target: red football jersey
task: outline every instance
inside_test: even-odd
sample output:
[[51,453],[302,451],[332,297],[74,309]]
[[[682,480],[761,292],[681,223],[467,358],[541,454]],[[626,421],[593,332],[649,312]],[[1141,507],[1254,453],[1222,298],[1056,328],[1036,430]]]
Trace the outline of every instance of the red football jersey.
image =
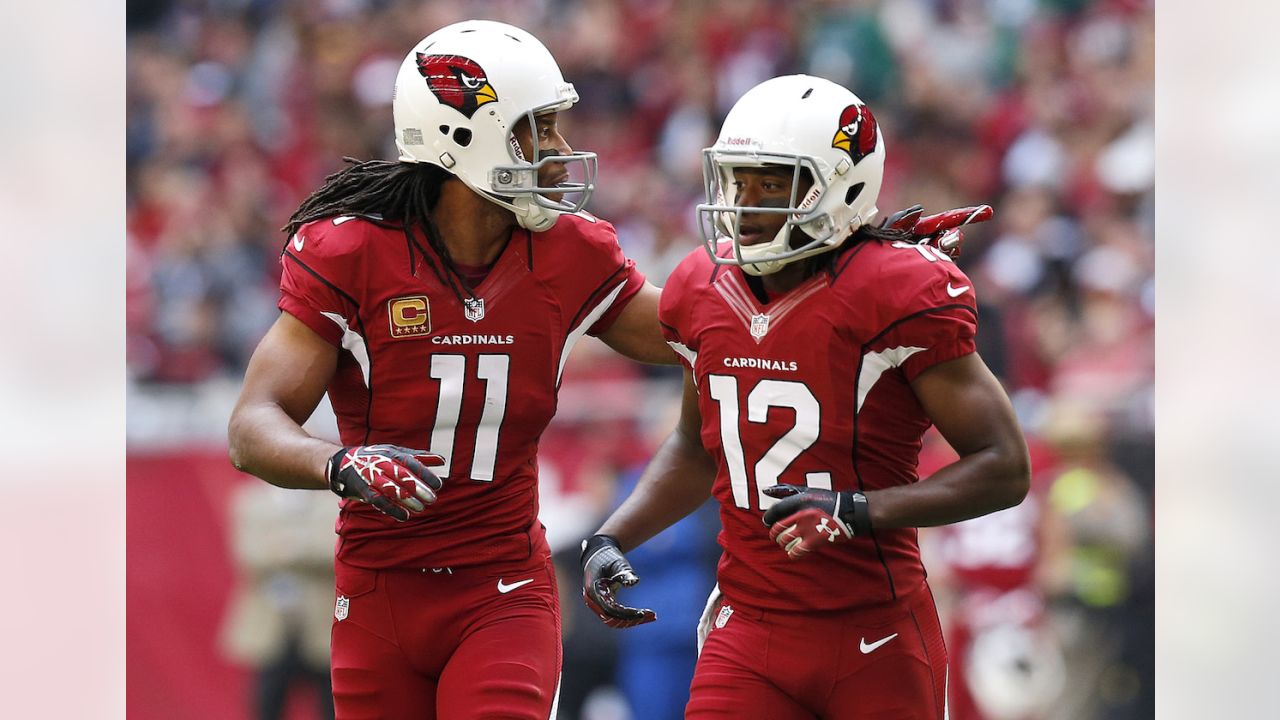
[[877,529],[873,536],[826,548],[793,562],[770,538],[761,516],[775,501],[759,490],[782,482],[841,490],[872,490],[916,482],[921,437],[930,424],[908,383],[928,367],[975,352],[976,302],[970,281],[947,256],[920,245],[866,241],[840,253],[830,268],[764,305],[757,300],[739,267],[714,265],[701,249],[686,256],[663,290],[660,315],[667,338],[694,373],[702,419],[702,442],[719,467],[713,491],[721,505],[719,584],[731,602],[770,610],[839,610],[890,601],[919,587],[924,578],[915,529]]
[[642,286],[644,277],[620,249],[613,226],[586,215],[563,215],[552,230],[535,234],[517,228],[474,296],[463,304],[436,276],[423,256],[437,258],[425,242],[410,248],[402,231],[349,215],[305,224],[285,247],[279,306],[343,351],[328,391],[344,445],[388,443],[435,452],[447,458],[445,466],[434,470],[445,480],[436,504],[401,524],[357,500],[344,500],[338,522],[338,556],[346,563],[367,568],[464,566],[528,557],[532,534],[538,534],[537,441],[554,414],[562,369],[573,345],[584,334],[603,333]]

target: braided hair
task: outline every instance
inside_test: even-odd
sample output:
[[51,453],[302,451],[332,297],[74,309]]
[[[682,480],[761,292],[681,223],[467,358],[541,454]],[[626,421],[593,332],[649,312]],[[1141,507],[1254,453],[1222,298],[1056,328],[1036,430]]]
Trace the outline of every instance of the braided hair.
[[[474,295],[468,282],[458,272],[430,214],[439,199],[443,183],[454,176],[433,164],[377,160],[360,161],[350,157],[343,157],[350,166],[326,177],[323,185],[308,196],[281,230],[291,238],[302,225],[320,219],[343,215],[357,216],[382,227],[402,229],[409,253],[410,271],[416,274],[414,251],[420,252],[440,282],[450,287],[460,302]],[[445,263],[443,268],[420,244],[416,232],[421,232],[434,253]]]
[[870,241],[887,242],[915,242],[911,231],[889,227],[883,224],[878,226],[863,224],[843,241],[841,245],[831,252],[825,252],[806,259],[805,277],[810,277],[820,272],[833,272],[837,258],[847,250],[859,244]]

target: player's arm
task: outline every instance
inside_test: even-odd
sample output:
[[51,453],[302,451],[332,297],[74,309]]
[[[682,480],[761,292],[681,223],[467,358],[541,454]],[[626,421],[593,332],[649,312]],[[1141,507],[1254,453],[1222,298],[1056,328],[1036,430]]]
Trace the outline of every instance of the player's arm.
[[228,433],[230,459],[237,468],[285,488],[330,489],[341,497],[351,497],[370,504],[383,513],[402,521],[434,501],[441,482],[426,466],[443,464],[440,456],[391,445],[341,447],[310,435],[301,426],[315,409],[337,367],[338,349],[290,313],[282,313],[251,356],[240,396],[229,420]]
[[625,607],[615,597],[620,587],[634,585],[639,579],[623,554],[623,549],[632,549],[696,510],[709,498],[716,471],[714,462],[700,442],[701,421],[695,386],[690,371],[686,370],[680,418],[676,427],[660,447],[646,468],[632,493],[601,527],[597,534],[585,542],[582,557],[584,602],[607,624],[614,627],[629,627],[657,619],[652,611]]
[[231,462],[238,468],[280,487],[328,489],[327,462],[341,447],[308,434],[301,426],[317,407],[337,367],[338,349],[289,313],[282,313],[251,355],[241,393],[231,415],[228,430]]
[[703,446],[701,440],[701,420],[696,391],[691,372],[685,369],[680,418],[677,425],[657,451],[647,466],[632,493],[601,527],[598,533],[613,536],[622,548],[631,550],[697,509],[709,498],[716,471],[714,462]]
[[889,528],[934,526],[958,522],[1018,505],[1030,489],[1030,462],[1026,444],[1009,399],[1000,384],[976,352],[934,366],[920,373],[911,385],[923,409],[960,458],[919,483],[866,492],[872,526]]
[[1030,488],[1030,463],[1027,448],[1007,395],[980,357],[973,353],[936,365],[920,373],[912,383],[913,391],[930,419],[961,458],[918,483],[862,492],[838,492],[782,484],[764,490],[765,494],[782,499],[765,513],[764,521],[771,529],[771,537],[794,558],[825,542],[867,535],[877,528],[927,527],[955,523],[1020,504]]
[[661,290],[646,281],[641,289],[627,304],[607,331],[598,336],[609,346],[624,356],[642,363],[674,365],[679,361],[663,336],[658,319],[658,309]]

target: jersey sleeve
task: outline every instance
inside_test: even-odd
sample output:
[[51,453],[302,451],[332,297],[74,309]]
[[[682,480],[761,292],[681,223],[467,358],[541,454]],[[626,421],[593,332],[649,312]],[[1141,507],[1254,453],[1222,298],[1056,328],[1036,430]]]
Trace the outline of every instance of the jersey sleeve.
[[900,367],[906,379],[911,381],[928,368],[975,352],[977,325],[976,298],[971,281],[953,262],[923,258],[912,248],[896,255],[883,276],[883,286],[895,289],[885,295],[886,303],[884,318],[888,323],[870,349]]
[[900,366],[907,380],[912,381],[922,372],[935,365],[973,353],[976,348],[974,339],[977,326],[976,316],[967,308],[948,307],[927,311],[908,317],[891,329],[882,340],[886,348],[907,348]]
[[588,335],[597,336],[608,331],[627,304],[637,295],[644,285],[645,277],[630,258],[624,258],[624,264],[619,273],[622,280],[622,288],[618,295],[605,312],[588,330]]
[[326,232],[327,219],[303,227],[287,243],[281,258],[282,269],[278,307],[296,318],[334,346],[341,347],[344,329],[356,325],[359,310],[358,301],[343,287],[350,286],[359,253],[358,223],[346,223],[350,226],[341,232]]
[[691,345],[694,334],[690,331],[689,320],[692,304],[687,299],[692,287],[690,282],[694,269],[705,256],[703,250],[699,248],[687,255],[671,274],[662,290],[658,313],[660,325],[665,339],[679,357],[681,364],[692,372],[697,350]]
[[614,228],[610,223],[591,217],[569,215],[561,218],[562,222],[573,223],[585,242],[585,250],[576,261],[577,273],[583,281],[583,287],[589,290],[586,300],[578,314],[587,325],[587,333],[594,336],[607,332],[630,301],[637,295],[644,285],[645,277],[632,260],[623,253]]

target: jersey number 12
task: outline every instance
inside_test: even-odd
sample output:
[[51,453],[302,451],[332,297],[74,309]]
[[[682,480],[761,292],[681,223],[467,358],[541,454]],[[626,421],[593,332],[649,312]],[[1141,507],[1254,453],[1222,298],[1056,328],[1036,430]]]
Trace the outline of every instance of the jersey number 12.
[[[746,421],[761,424],[767,422],[770,407],[792,408],[795,413],[795,424],[772,445],[754,465],[753,472],[749,476],[739,429],[741,414],[739,404],[738,381],[734,375],[708,375],[710,397],[719,404],[720,430],[723,452],[729,473],[734,502],[737,507],[751,509],[751,497],[755,495],[757,509],[764,510],[778,501],[761,493],[759,489],[776,485],[780,476],[794,460],[817,440],[821,425],[821,411],[819,403],[807,386],[800,382],[765,379],[756,383],[746,398]],[[828,489],[832,487],[831,473],[826,472],[810,472],[804,477],[808,486]],[[756,491],[750,492],[753,483]]]

